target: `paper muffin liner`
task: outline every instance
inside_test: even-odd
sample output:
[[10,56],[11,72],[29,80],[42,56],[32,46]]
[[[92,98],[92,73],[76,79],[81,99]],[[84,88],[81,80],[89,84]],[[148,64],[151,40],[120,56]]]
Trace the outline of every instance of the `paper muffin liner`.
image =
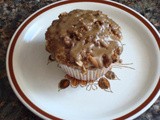
[[68,66],[63,64],[59,64],[59,65],[66,73],[66,74],[70,75],[70,76],[80,80],[96,80],[102,76],[108,71],[110,70],[110,67],[106,68],[105,67],[100,69],[87,70],[87,73],[83,74],[81,70],[75,68],[69,67]]

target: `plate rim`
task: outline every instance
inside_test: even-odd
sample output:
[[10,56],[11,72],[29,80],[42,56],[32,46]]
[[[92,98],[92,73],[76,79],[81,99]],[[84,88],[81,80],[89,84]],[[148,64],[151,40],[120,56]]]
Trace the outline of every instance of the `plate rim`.
[[[7,52],[6,61],[6,65],[7,73],[9,80],[11,86],[14,92],[23,104],[28,108],[34,113],[39,116],[43,118],[60,120],[62,118],[59,118],[44,111],[34,104],[23,92],[18,84],[14,73],[13,64],[13,55],[15,46],[18,39],[23,30],[25,29],[30,22],[43,13],[44,13],[49,10],[58,6],[59,6],[72,3],[81,2],[86,2],[101,3],[115,7],[116,7],[130,14],[135,17],[139,20],[147,27],[154,37],[159,48],[160,49],[160,36],[158,32],[154,26],[144,17],[134,10],[120,3],[114,1],[96,0],[80,0],[82,1],[76,0],[64,0],[62,1],[58,1],[43,7],[32,14],[20,25],[14,34],[10,42]],[[145,101],[136,108],[128,113],[117,118],[114,119],[116,120],[127,119],[137,114],[147,107],[148,108],[152,105],[151,103],[157,99],[159,95],[158,93],[160,88],[160,78],[158,78],[158,82],[156,86],[153,91]]]

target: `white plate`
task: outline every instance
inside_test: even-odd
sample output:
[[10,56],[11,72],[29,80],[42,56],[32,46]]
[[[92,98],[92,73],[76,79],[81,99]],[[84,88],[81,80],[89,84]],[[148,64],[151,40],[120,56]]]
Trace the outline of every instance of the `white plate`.
[[[7,59],[7,71],[11,86],[18,97],[31,111],[45,119],[55,119],[55,117],[63,119],[77,120],[102,119],[133,119],[142,113],[151,106],[160,94],[159,90],[160,86],[159,76],[160,72],[160,55],[158,43],[159,42],[159,34],[153,26],[144,18],[136,12],[125,6],[112,1],[101,1],[93,2],[92,0],[79,2],[78,1],[65,1],[52,4],[41,9],[32,15],[26,20],[22,24],[15,33],[8,48]],[[123,35],[123,43],[126,44],[122,56],[124,63],[132,63],[135,70],[127,69],[113,69],[121,79],[120,81],[110,81],[113,93],[106,92],[101,89],[94,91],[88,91],[84,88],[79,87],[76,89],[72,88],[68,88],[59,92],[57,87],[60,80],[64,77],[65,73],[54,63],[47,65],[48,54],[45,49],[45,34],[46,30],[51,24],[52,20],[57,19],[57,17],[60,13],[66,11],[68,12],[74,9],[81,9],[100,10],[114,20],[121,26]]]

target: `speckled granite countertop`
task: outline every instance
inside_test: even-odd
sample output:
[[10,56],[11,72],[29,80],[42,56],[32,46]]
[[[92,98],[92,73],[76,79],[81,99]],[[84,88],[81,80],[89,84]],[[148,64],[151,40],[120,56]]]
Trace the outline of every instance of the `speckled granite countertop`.
[[[22,0],[0,0],[0,120],[41,120],[41,119],[28,110],[18,99],[13,92],[10,85],[9,84],[8,79],[6,73],[6,67],[5,65],[7,48],[11,38],[13,34],[18,27],[27,17],[40,8],[44,6],[59,0],[26,0],[28,1]],[[116,0],[116,1],[124,4],[130,7],[139,12],[149,20],[158,30],[160,33],[160,0]],[[159,98],[150,109],[149,109],[135,120],[160,120],[160,96]]]

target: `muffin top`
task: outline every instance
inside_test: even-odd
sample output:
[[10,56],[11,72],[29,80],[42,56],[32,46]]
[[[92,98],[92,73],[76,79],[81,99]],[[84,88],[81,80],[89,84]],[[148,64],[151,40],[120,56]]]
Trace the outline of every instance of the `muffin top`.
[[54,20],[51,25],[47,30],[47,31],[45,35],[46,39],[46,49],[51,55],[58,63],[77,68],[89,69],[96,68],[108,67],[113,63],[118,61],[121,53],[123,49],[123,47],[121,43],[122,35],[120,30],[120,26],[107,16],[100,11],[85,10],[81,10],[77,9],[67,13],[66,12],[59,15],[59,19]]

